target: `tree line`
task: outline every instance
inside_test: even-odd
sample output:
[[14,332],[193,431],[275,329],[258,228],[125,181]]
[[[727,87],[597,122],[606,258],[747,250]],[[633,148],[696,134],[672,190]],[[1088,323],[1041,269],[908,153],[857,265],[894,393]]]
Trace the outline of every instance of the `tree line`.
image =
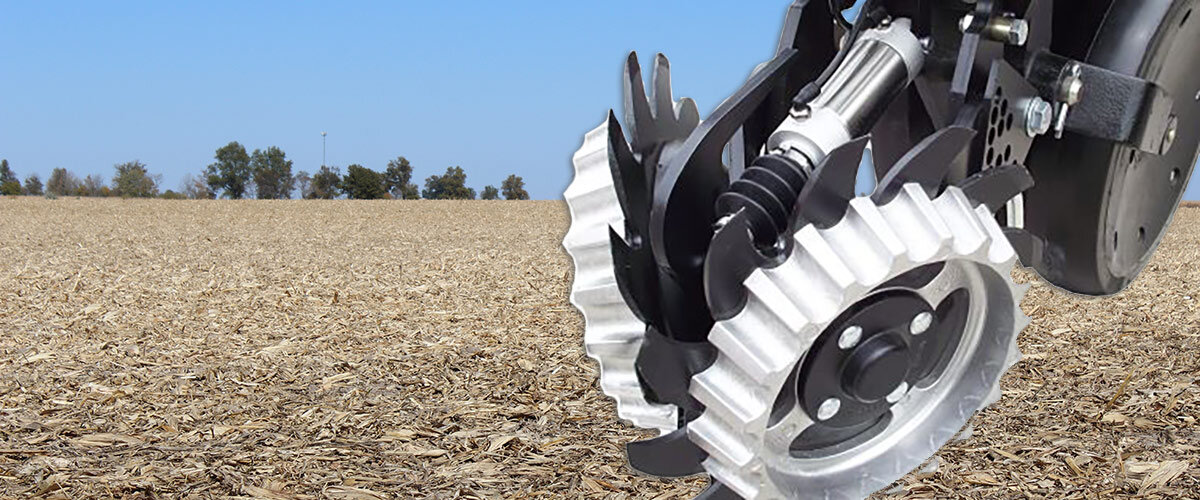
[[480,193],[466,185],[467,175],[461,167],[447,167],[445,174],[426,177],[423,190],[412,182],[413,165],[402,156],[388,162],[384,171],[376,171],[359,164],[348,165],[344,174],[340,167],[323,165],[313,174],[303,171],[293,173],[293,163],[280,148],[273,146],[248,152],[244,146],[235,141],[216,150],[213,163],[207,166],[199,177],[186,176],[178,191],[168,190],[160,193],[161,176],[150,174],[146,165],[136,160],[115,165],[111,186],[101,176],[89,175],[83,179],[62,168],[55,168],[44,185],[36,173],[26,177],[24,183],[20,182],[6,160],[0,160],[0,195],[10,195],[158,197],[172,199],[202,199],[229,198],[288,199],[294,196],[305,199],[418,199],[451,200],[455,199],[512,200],[528,200],[529,195],[520,176],[510,175],[497,187],[487,184]]

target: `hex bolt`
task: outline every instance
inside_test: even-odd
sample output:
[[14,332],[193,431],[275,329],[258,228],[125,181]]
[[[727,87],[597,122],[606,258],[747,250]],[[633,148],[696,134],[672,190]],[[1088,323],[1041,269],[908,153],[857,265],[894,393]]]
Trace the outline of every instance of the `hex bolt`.
[[1172,147],[1177,136],[1178,121],[1177,116],[1171,115],[1169,119],[1166,131],[1164,133],[1163,140],[1161,146],[1160,154],[1166,155]]
[[913,335],[920,335],[926,332],[932,326],[933,320],[933,315],[929,312],[921,312],[912,319],[910,326],[910,333]]
[[1024,19],[1008,18],[1007,17],[998,19],[996,24],[1003,26],[1002,31],[1003,36],[1001,40],[1010,45],[1017,46],[1024,46],[1028,39],[1030,30],[1028,22]]
[[859,326],[855,325],[845,328],[839,336],[838,345],[842,350],[848,350],[857,346],[861,339],[864,330]]
[[902,383],[886,397],[886,401],[890,404],[895,404],[904,398],[908,393],[910,388],[907,382],[901,382]]
[[841,403],[839,399],[835,398],[828,398],[819,406],[817,417],[819,421],[826,421],[834,417],[840,411]]
[[967,13],[964,17],[960,19],[959,26],[960,31],[966,33],[971,26],[974,22],[974,13]]
[[1038,97],[1034,97],[1026,101],[1024,118],[1026,134],[1030,137],[1035,137],[1046,134],[1052,127],[1054,120],[1054,108],[1050,103]]

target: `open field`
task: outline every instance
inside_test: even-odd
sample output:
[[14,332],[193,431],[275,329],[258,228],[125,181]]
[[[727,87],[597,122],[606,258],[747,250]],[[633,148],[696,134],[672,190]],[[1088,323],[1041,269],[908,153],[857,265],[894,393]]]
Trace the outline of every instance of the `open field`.
[[[700,491],[704,480],[662,481],[631,474],[623,462],[622,443],[644,435],[620,423],[595,384],[595,366],[581,351],[581,318],[567,302],[571,266],[559,243],[569,221],[560,202],[271,202],[0,199],[0,497],[86,497],[447,498],[678,498]],[[1143,278],[1115,299],[1087,300],[1060,293],[1037,281],[1022,306],[1034,319],[1020,342],[1027,358],[1005,378],[1004,400],[975,418],[972,438],[941,451],[936,472],[908,476],[892,494],[911,498],[1017,498],[1200,497],[1200,311],[1200,208],[1185,208]]]

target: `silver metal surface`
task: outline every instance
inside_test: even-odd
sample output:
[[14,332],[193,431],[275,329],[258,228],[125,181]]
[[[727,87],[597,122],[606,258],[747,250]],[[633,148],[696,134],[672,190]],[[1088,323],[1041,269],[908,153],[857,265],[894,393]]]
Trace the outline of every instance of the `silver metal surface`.
[[973,13],[968,13],[960,19],[959,24],[959,30],[964,33],[968,32],[971,26],[974,22],[975,17]]
[[1006,227],[1021,229],[1025,229],[1025,217],[1024,194],[1018,194],[1006,203]]
[[604,393],[615,400],[619,417],[639,427],[668,432],[677,428],[676,406],[651,404],[645,400],[634,366],[647,327],[630,310],[619,290],[613,268],[609,229],[624,235],[624,216],[618,201],[609,165],[607,126],[603,124],[585,136],[583,145],[573,158],[575,176],[564,195],[571,214],[571,224],[563,242],[565,248],[574,260],[575,272],[570,301],[583,314],[585,321],[585,346],[588,354],[600,364],[600,386]]
[[[998,380],[1019,358],[1016,335],[1029,322],[1017,306],[1024,291],[1014,286],[1009,275],[1017,256],[987,207],[977,207],[955,186],[932,201],[917,184],[910,184],[890,203],[878,207],[868,198],[855,199],[843,221],[824,231],[808,225],[796,234],[794,252],[779,267],[758,270],[744,282],[750,296],[741,314],[715,324],[709,339],[720,352],[712,367],[693,377],[690,393],[707,407],[703,415],[688,426],[689,437],[710,455],[704,466],[709,473],[746,499],[791,498],[861,499],[915,468],[957,434],[974,412],[999,395]],[[957,290],[966,288],[971,297],[965,331],[941,377],[927,385],[897,389],[890,397],[896,401],[889,426],[860,444],[823,453],[793,454],[790,444],[822,415],[809,416],[795,401],[794,374],[812,344],[837,316],[887,281],[912,270],[934,262],[945,262],[944,270],[916,293],[935,305]]]
[[992,18],[984,29],[983,35],[993,40],[1016,46],[1024,46],[1028,39],[1030,29],[1027,21],[1013,17],[1009,15],[1005,15]]
[[806,107],[795,110],[767,140],[767,150],[772,153],[785,155],[808,166],[817,165],[832,150],[867,132],[887,106],[921,72],[925,57],[921,42],[911,31],[911,20],[898,18],[885,27],[866,31],[850,50],[842,64],[823,87],[820,94]]
[[891,393],[886,398],[888,403],[894,404],[902,400],[910,392],[910,385],[906,382],[901,382],[901,384]]

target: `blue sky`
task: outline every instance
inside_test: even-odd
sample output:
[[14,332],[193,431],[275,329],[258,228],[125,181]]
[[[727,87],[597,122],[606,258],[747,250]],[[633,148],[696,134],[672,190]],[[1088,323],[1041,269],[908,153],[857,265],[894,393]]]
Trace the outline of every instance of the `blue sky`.
[[[760,2],[619,0],[606,2],[232,2],[10,2],[0,17],[0,153],[22,177],[37,172],[44,180],[55,166],[79,173],[111,176],[113,164],[138,158],[163,177],[163,188],[177,188],[184,175],[198,173],[211,162],[214,149],[234,139],[251,148],[282,147],[298,170],[314,171],[321,163],[321,131],[328,131],[328,164],[343,166],[356,162],[381,171],[390,158],[403,155],[413,162],[417,182],[454,164],[464,167],[471,187],[497,184],[511,172],[523,176],[534,198],[558,198],[570,179],[570,158],[585,132],[601,122],[607,109],[620,106],[621,64],[627,51],[637,50],[646,62],[659,50],[671,57],[676,95],[694,97],[705,115],[739,85],[755,65],[770,57],[788,0]],[[1188,198],[1200,198],[1200,188],[1194,182]]]

